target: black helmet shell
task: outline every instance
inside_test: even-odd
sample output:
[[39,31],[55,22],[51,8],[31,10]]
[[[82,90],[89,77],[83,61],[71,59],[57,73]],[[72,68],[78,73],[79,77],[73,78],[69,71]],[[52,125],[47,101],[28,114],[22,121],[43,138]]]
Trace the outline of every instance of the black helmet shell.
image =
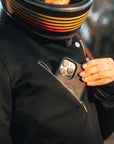
[[41,35],[41,36],[53,39],[64,39],[72,37],[77,31],[81,26],[86,19],[87,16],[89,12],[93,0],[71,0],[71,3],[68,5],[56,5],[44,3],[42,0],[2,0],[3,5],[8,15],[12,18],[18,23],[22,25],[24,28],[28,29],[36,34]]

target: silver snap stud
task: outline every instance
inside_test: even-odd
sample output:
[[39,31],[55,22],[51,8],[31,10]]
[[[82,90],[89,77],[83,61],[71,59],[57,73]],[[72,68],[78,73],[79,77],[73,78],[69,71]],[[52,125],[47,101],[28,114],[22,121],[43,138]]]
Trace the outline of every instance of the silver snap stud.
[[79,42],[75,42],[75,45],[78,49],[80,47],[80,43]]

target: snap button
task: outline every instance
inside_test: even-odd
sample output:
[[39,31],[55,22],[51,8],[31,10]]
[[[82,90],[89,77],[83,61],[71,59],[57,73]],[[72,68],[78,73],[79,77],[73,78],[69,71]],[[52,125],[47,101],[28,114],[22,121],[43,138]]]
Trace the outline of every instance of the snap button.
[[79,42],[75,42],[75,45],[78,49],[80,47],[80,43]]

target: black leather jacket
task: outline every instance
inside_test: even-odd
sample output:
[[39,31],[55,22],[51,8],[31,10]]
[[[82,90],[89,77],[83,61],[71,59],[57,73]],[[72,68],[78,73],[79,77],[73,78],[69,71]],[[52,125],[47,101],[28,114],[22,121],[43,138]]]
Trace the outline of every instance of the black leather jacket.
[[[86,108],[86,110],[84,107],[76,97],[60,82],[54,74],[57,68],[58,62],[62,57],[68,57],[81,64],[85,63],[85,56],[80,41],[75,38],[70,46],[60,44],[63,42],[55,42],[45,39],[41,39],[41,38],[21,30],[13,25],[12,24],[8,24],[0,27],[0,144],[68,144],[103,144],[103,139],[108,137],[113,131],[114,127],[114,83],[109,84],[104,86],[94,87],[85,87],[83,94],[83,102]],[[76,40],[80,45],[80,47],[76,47],[75,44]]]

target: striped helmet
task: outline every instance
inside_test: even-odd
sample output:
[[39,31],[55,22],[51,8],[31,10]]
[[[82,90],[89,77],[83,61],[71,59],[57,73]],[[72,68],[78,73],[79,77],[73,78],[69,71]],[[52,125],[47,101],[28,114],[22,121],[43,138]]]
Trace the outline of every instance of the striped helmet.
[[69,38],[75,35],[77,31],[81,26],[86,19],[93,1],[94,0],[71,0],[69,4],[67,5],[58,5],[47,3],[46,3],[42,0],[2,0],[2,3],[7,14],[18,23],[23,27],[26,29],[28,29],[34,33],[51,39],[64,39]]

